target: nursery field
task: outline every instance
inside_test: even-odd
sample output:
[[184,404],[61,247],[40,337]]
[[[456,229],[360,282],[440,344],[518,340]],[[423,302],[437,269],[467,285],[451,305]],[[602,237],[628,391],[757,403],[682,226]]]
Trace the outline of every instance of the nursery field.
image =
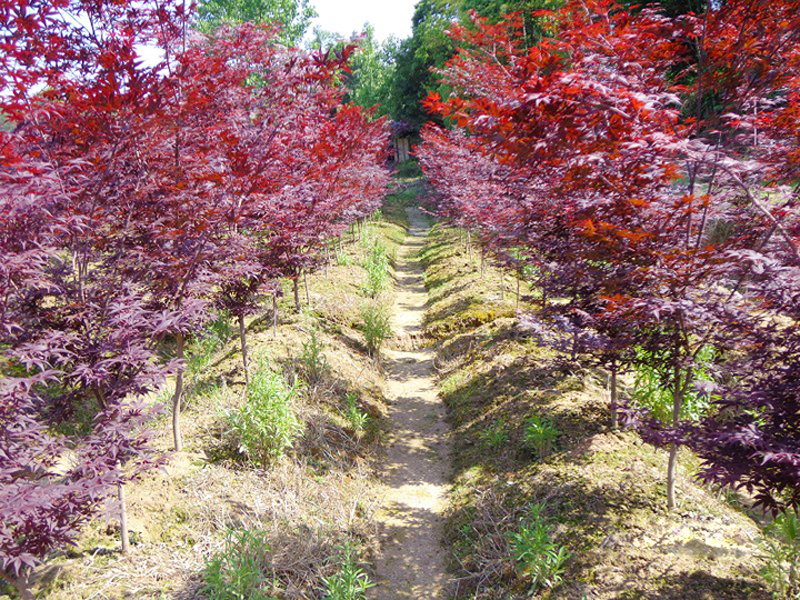
[[[328,30],[323,0],[210,0],[0,0],[0,600],[203,600],[613,600],[800,600],[800,0],[419,0],[403,41],[368,23],[348,35]],[[337,17],[361,18],[342,4]]]

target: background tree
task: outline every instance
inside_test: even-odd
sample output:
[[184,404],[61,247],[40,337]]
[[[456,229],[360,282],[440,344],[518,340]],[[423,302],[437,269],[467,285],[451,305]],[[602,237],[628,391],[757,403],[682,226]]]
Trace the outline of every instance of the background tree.
[[312,20],[318,16],[313,6],[309,4],[308,0],[201,0],[198,4],[198,10],[201,26],[205,30],[224,24],[233,25],[239,23],[270,24],[278,24],[281,30],[280,39],[288,46],[298,46],[308,29]]

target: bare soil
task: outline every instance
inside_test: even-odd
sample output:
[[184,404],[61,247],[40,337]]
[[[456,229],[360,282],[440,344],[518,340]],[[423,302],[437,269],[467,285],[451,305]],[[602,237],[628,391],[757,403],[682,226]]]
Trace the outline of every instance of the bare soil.
[[387,397],[390,404],[389,418],[392,435],[387,452],[383,481],[385,487],[383,507],[379,512],[381,552],[376,561],[377,584],[372,593],[374,600],[423,599],[439,599],[448,597],[447,563],[442,543],[444,516],[450,471],[450,457],[445,407],[438,397],[434,377],[434,350],[420,346],[424,315],[428,299],[418,255],[427,234],[427,221],[417,209],[408,209],[410,226],[409,236],[399,249],[396,268],[398,283],[392,326],[395,337],[392,349],[387,351]]

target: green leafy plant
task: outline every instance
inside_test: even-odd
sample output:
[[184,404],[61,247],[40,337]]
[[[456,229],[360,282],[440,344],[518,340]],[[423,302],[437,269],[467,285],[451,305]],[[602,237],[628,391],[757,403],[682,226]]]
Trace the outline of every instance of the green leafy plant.
[[292,405],[297,393],[297,387],[288,385],[282,375],[271,370],[266,360],[262,357],[248,387],[246,403],[238,409],[227,413],[225,417],[230,433],[236,438],[239,452],[256,465],[265,466],[282,456],[293,444],[302,427],[294,413]]
[[770,587],[774,598],[778,600],[800,600],[800,520],[795,512],[788,511],[778,515],[774,521],[765,528],[766,535],[762,541],[762,552],[761,557],[764,561],[762,572],[763,577]]
[[549,523],[543,516],[543,505],[537,504],[531,504],[528,509],[527,513],[520,523],[518,531],[509,533],[508,538],[512,556],[519,574],[530,580],[530,593],[532,594],[541,589],[552,589],[561,583],[566,563],[570,556],[565,546],[554,543],[551,539],[551,531]]
[[206,562],[203,574],[205,583],[203,595],[210,600],[275,600],[274,572],[271,563],[270,548],[266,533],[260,531],[232,530],[227,535],[223,549]]
[[372,298],[376,297],[379,293],[388,287],[390,278],[389,269],[389,259],[385,245],[379,239],[365,235],[363,240],[367,240],[365,249],[366,255],[363,266],[366,271],[366,279],[362,286],[363,293]]
[[312,330],[310,339],[303,345],[303,352],[300,359],[302,364],[303,373],[308,383],[313,384],[319,383],[330,368],[323,350],[323,345],[319,338],[316,330]]
[[348,393],[345,400],[345,405],[342,414],[353,430],[357,437],[361,437],[365,431],[369,416],[359,407],[355,393]]
[[[640,349],[637,353],[637,366],[633,391],[631,397],[636,405],[648,409],[653,416],[666,423],[671,422],[673,407],[673,395],[669,385],[671,373],[662,373],[649,365],[650,357],[647,352]],[[699,420],[707,414],[711,403],[709,396],[690,389],[684,395],[680,413],[680,420]],[[712,363],[716,355],[714,348],[708,344],[698,354],[694,374],[694,381],[713,381],[708,369],[702,367]]]
[[339,559],[340,564],[336,573],[329,577],[323,579],[325,600],[362,600],[366,598],[366,591],[375,585],[370,581],[366,572],[357,565],[356,554],[350,542],[346,542],[343,547],[343,552]]
[[231,323],[231,319],[228,311],[220,311],[215,319],[207,324],[201,333],[194,337],[186,352],[186,372],[189,377],[195,377],[205,371],[215,355],[235,334],[235,330]]
[[523,445],[538,457],[542,457],[552,452],[560,432],[549,419],[537,415],[533,415],[526,420],[523,432]]
[[378,354],[383,343],[390,337],[391,333],[390,317],[384,306],[374,301],[363,303],[360,308],[361,316],[363,321],[362,330],[368,350],[371,356]]
[[479,433],[479,437],[483,445],[489,448],[496,449],[501,447],[507,443],[508,439],[508,435],[506,429],[506,424],[504,420],[498,419]]
[[338,266],[349,266],[353,264],[353,258],[343,250],[336,250],[336,262]]

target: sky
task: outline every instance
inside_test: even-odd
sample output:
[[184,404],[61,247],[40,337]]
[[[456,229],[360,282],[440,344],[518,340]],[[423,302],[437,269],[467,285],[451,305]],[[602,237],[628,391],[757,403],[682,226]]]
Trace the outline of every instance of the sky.
[[411,22],[415,5],[418,0],[311,0],[310,4],[314,6],[319,16],[312,24],[312,28],[318,26],[324,30],[341,34],[347,37],[354,32],[361,32],[365,23],[369,22],[374,26],[376,38],[381,41],[392,35],[400,39],[409,37],[411,33]]

